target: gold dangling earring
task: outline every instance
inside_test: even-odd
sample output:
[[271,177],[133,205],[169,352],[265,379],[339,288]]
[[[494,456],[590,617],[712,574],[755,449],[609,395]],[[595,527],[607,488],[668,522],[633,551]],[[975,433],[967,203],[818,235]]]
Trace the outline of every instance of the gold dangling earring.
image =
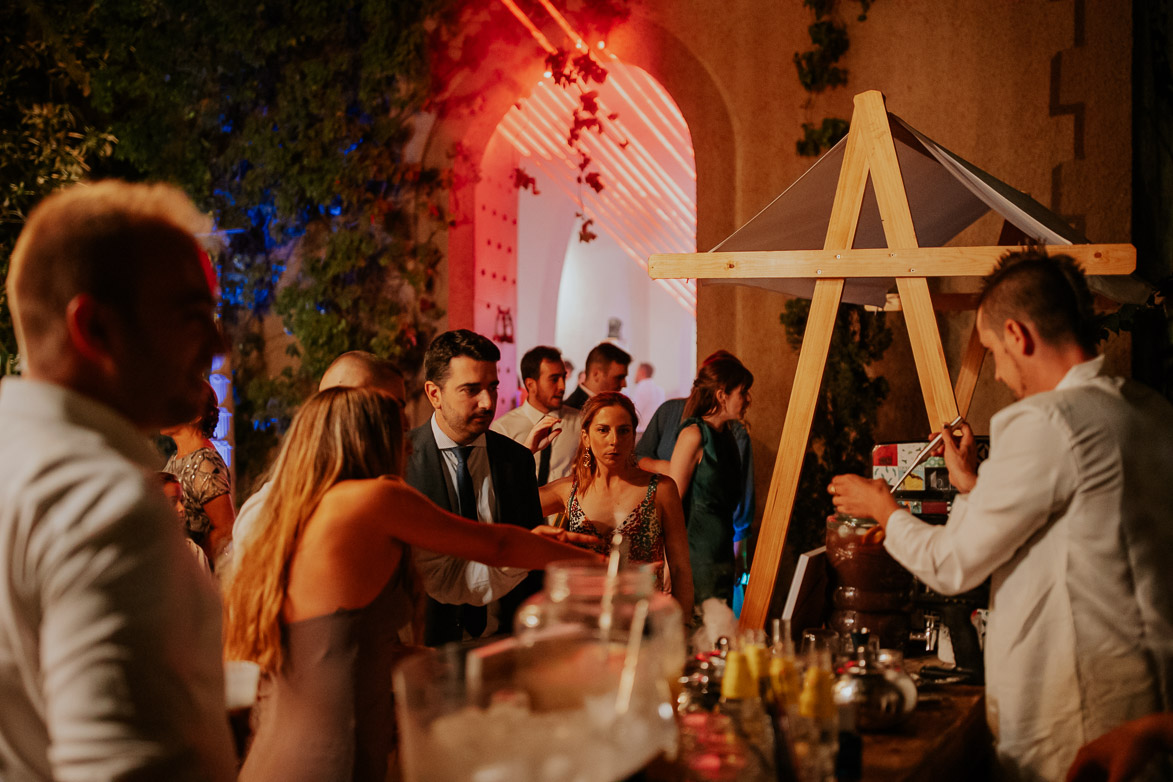
[[593,472],[595,467],[595,460],[592,451],[588,448],[585,452],[583,458],[583,465],[589,472]]

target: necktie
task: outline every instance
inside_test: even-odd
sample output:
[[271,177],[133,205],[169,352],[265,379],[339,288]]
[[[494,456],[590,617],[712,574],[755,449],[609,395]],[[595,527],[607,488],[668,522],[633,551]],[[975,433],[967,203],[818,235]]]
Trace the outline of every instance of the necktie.
[[468,466],[468,458],[474,446],[458,446],[453,449],[457,459],[456,477],[458,500],[460,508],[460,514],[466,518],[474,521],[478,520],[477,502],[470,470]]
[[[473,521],[478,521],[477,501],[472,478],[468,465],[468,458],[474,446],[458,446],[453,449],[457,459],[456,482],[461,515]],[[487,613],[484,606],[462,605],[460,613],[460,623],[472,638],[478,638],[484,633],[487,623]]]
[[540,454],[538,474],[537,479],[537,483],[539,487],[545,485],[549,479],[551,452],[552,447],[546,447]]

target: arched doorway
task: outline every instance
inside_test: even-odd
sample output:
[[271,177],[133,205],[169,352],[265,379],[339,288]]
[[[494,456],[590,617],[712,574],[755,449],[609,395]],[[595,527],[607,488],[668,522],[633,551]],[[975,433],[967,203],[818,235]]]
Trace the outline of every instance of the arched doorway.
[[[602,134],[589,133],[584,146],[604,187],[598,191],[580,181],[579,158],[565,141],[576,99],[547,79],[540,80],[531,93],[507,111],[486,146],[475,191],[474,329],[495,338],[502,347],[500,413],[518,404],[516,366],[520,354],[537,344],[556,344],[580,369],[588,349],[608,337],[632,353],[635,362],[649,361],[656,367],[655,381],[671,395],[686,394],[694,372],[696,344],[696,290],[693,281],[650,281],[645,263],[651,252],[696,252],[696,174],[691,135],[678,106],[659,83],[644,70],[609,57],[607,80],[597,89],[602,116],[615,115]],[[584,230],[595,235],[588,243],[580,240]],[[517,185],[531,177],[529,188]]]

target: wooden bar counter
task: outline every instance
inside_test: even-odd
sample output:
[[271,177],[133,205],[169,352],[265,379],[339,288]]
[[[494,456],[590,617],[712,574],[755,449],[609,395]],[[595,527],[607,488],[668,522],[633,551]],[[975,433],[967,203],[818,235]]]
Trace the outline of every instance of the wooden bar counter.
[[[863,734],[863,782],[986,782],[992,762],[992,740],[985,722],[984,687],[967,685],[940,685],[928,683],[921,685],[917,709],[897,731]],[[748,766],[713,748],[712,740],[705,740],[712,718],[702,714],[690,714],[681,720],[682,754],[676,762],[659,764],[644,777],[655,782],[737,782],[773,778],[772,772],[765,772],[751,762]]]
[[985,719],[984,688],[970,685],[922,685],[917,708],[899,730],[891,733],[872,733],[863,735],[863,780],[881,782],[968,782],[988,779],[992,758],[992,740]]

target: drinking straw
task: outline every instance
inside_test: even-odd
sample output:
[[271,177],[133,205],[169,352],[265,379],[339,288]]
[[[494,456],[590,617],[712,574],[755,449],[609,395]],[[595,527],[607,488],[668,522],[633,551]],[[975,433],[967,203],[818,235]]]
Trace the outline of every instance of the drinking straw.
[[616,702],[616,713],[620,715],[625,714],[628,710],[633,689],[645,622],[648,614],[649,602],[648,598],[641,598],[636,604],[631,625]]
[[623,536],[621,532],[615,531],[611,539],[611,543],[607,571],[605,578],[602,602],[602,609],[599,620],[599,626],[602,633],[602,640],[605,647],[609,642],[610,633],[613,625],[613,618],[614,598],[617,585],[620,561],[620,548],[623,541]]

